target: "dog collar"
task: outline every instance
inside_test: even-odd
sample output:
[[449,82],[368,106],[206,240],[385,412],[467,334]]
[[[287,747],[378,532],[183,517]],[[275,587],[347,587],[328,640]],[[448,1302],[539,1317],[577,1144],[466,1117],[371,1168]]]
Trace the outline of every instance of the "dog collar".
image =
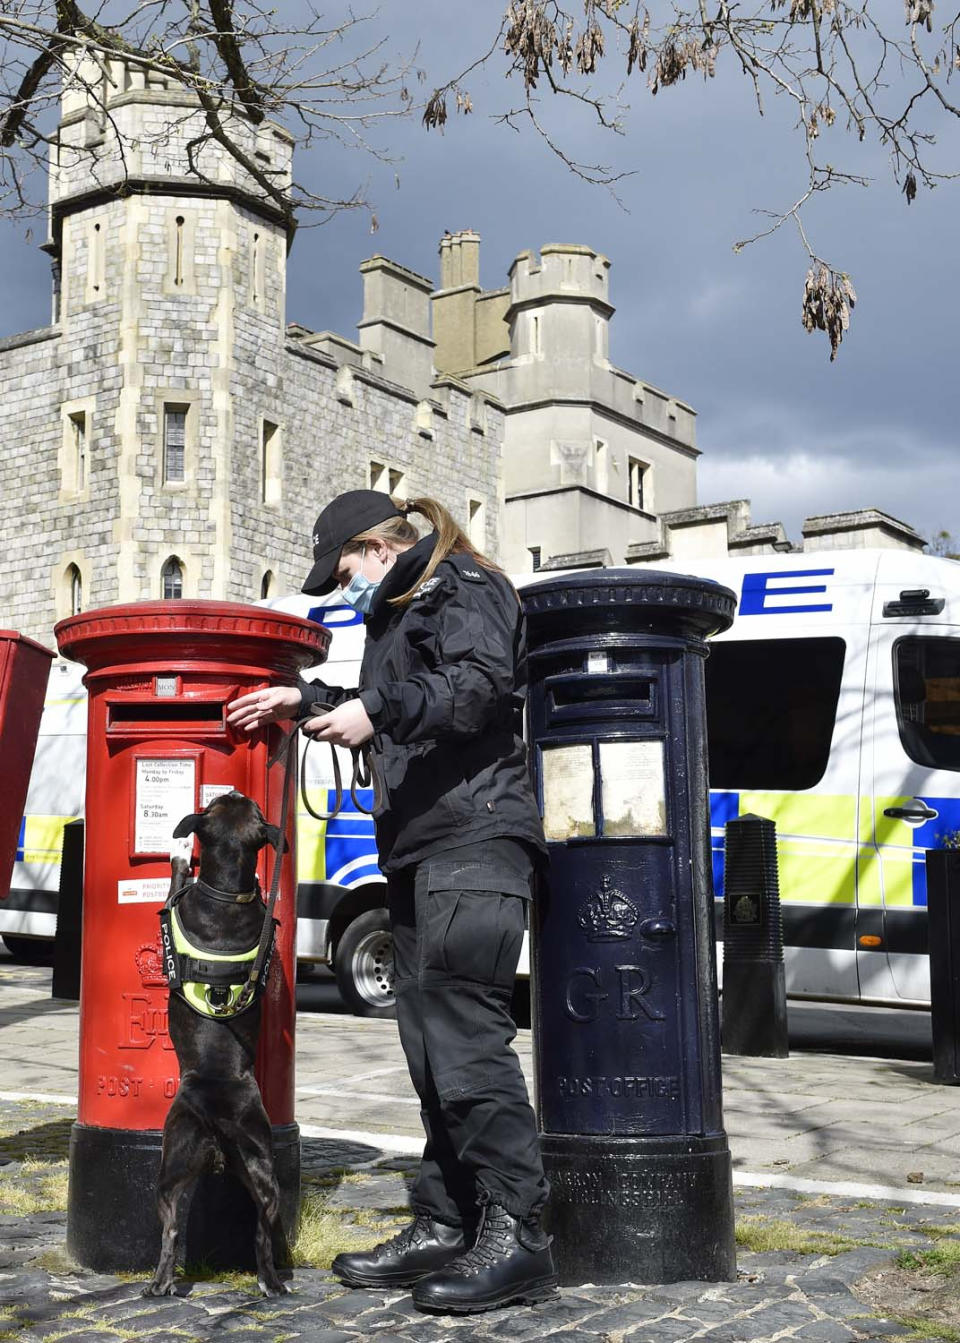
[[214,887],[204,880],[197,878],[195,884],[215,900],[225,903],[232,903],[243,904],[250,903],[260,895],[259,882],[250,892],[232,892],[224,891]]

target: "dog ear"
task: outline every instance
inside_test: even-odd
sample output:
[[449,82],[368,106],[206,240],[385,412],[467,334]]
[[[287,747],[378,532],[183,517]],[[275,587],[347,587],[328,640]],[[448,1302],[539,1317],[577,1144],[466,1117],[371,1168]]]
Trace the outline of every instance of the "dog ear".
[[[276,849],[281,837],[279,828],[269,823],[264,822],[266,836],[264,844],[268,843]],[[288,852],[289,845],[284,837],[282,851],[284,853]]]
[[182,838],[188,835],[196,832],[198,824],[202,818],[201,814],[193,813],[182,818],[178,823],[173,832],[173,838]]

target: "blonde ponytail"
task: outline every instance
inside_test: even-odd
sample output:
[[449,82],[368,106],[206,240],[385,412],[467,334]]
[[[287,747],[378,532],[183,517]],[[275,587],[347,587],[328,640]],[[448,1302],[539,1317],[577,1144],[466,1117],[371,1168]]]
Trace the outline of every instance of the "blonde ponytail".
[[432,577],[439,564],[452,554],[465,554],[470,556],[477,565],[495,572],[504,572],[475,547],[445,507],[431,497],[419,497],[405,501],[393,499],[400,515],[377,525],[350,539],[343,547],[343,553],[357,552],[367,541],[378,540],[398,546],[410,546],[420,539],[418,529],[406,519],[410,512],[423,516],[438,537],[425,569],[414,584],[404,593],[389,599],[391,605],[407,606],[424,583]]

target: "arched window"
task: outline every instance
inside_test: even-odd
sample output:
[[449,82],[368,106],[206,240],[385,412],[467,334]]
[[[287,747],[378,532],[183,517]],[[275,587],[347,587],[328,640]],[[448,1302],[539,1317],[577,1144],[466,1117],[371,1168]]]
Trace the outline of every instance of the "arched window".
[[162,596],[164,600],[179,599],[183,597],[183,571],[181,562],[173,555],[165,563],[161,571],[162,589]]
[[66,571],[66,575],[69,592],[70,614],[75,615],[80,613],[83,609],[82,598],[82,575],[77,565],[71,563]]
[[260,590],[260,598],[263,600],[270,597],[274,583],[274,576],[273,571],[268,569],[264,573],[261,581]]

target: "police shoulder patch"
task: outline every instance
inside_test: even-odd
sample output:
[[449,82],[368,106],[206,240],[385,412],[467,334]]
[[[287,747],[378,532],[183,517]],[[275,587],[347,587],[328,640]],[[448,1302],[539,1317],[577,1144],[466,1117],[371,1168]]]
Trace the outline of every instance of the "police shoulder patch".
[[458,553],[448,557],[448,561],[462,579],[475,583],[485,583],[487,580],[483,570],[472,555],[463,553]]
[[418,588],[414,595],[414,600],[421,598],[427,595],[437,587],[442,582],[441,578],[437,576],[433,576],[422,583]]

